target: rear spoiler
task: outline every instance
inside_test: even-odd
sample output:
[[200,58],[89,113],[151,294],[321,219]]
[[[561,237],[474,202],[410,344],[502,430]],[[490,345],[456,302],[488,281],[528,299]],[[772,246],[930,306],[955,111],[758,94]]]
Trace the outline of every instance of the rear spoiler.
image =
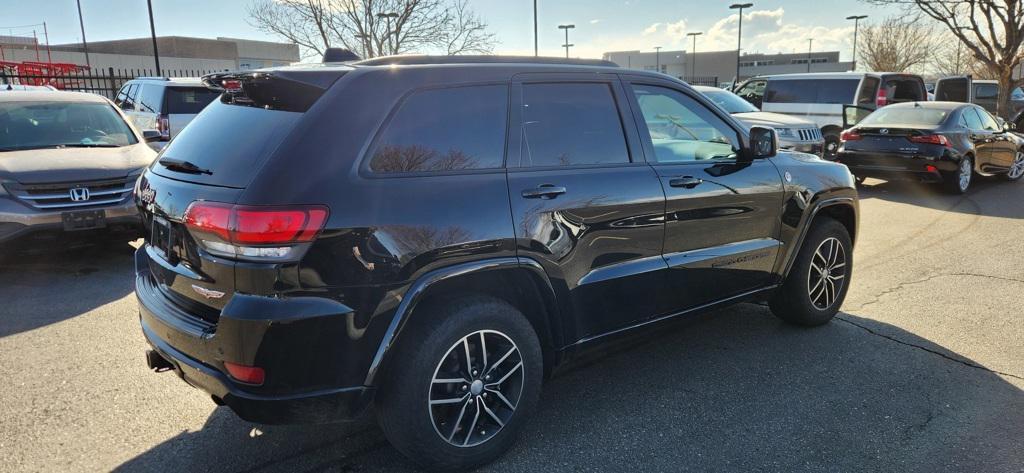
[[202,77],[203,84],[208,88],[222,92],[222,102],[231,104],[287,111],[304,112],[339,78],[347,71],[338,69],[312,70],[264,70],[207,74]]

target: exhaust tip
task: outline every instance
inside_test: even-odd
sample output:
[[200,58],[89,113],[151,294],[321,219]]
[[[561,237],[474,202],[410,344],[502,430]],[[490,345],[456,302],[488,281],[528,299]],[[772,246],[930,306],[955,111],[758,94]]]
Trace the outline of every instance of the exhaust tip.
[[160,372],[166,371],[174,369],[174,365],[157,352],[154,350],[146,350],[146,361],[149,368],[159,373]]

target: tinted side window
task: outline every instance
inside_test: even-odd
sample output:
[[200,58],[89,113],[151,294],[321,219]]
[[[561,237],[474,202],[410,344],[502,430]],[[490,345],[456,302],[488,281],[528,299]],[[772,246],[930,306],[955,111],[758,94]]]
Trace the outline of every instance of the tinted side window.
[[692,98],[678,91],[662,87],[641,85],[634,85],[633,89],[654,147],[656,161],[660,163],[690,162],[717,159],[735,159],[738,148],[738,138],[735,131],[705,106]]
[[857,105],[875,105],[877,98],[877,93],[880,82],[879,78],[866,76],[862,81],[858,92],[857,101]]
[[764,101],[772,103],[807,103],[830,104],[843,104],[852,103],[855,97],[860,79],[827,79],[821,80],[773,79],[768,81]]
[[987,100],[998,99],[998,86],[993,84],[977,84],[975,90],[975,99]]
[[130,84],[124,84],[120,89],[115,97],[114,101],[116,105],[120,106],[127,100],[128,92],[129,87],[130,89]]
[[137,100],[138,90],[139,92],[140,84],[131,84],[127,92],[127,97],[124,103],[125,103],[127,107],[134,108]]
[[613,163],[628,163],[629,157],[621,121],[612,90],[607,83],[548,83],[544,84],[527,84],[523,86],[522,125],[522,166],[548,166]]
[[390,173],[444,171],[470,169],[501,168],[504,156],[508,97],[508,87],[504,85],[487,85],[418,91],[408,97],[399,107],[378,140],[371,155],[370,168],[373,172]]
[[859,83],[859,79],[841,79],[839,80],[826,80],[818,81],[818,93],[816,103],[833,104],[847,104],[852,102],[855,96]]
[[153,84],[143,84],[138,94],[136,104],[138,111],[154,113],[161,113],[164,87]]
[[974,108],[969,108],[962,111],[962,116],[966,124],[967,128],[974,130],[979,130],[979,131],[984,129],[981,120],[979,116]]
[[979,109],[975,109],[975,111],[979,116],[984,130],[991,131],[999,131],[1000,127],[996,119],[991,116],[987,111]]

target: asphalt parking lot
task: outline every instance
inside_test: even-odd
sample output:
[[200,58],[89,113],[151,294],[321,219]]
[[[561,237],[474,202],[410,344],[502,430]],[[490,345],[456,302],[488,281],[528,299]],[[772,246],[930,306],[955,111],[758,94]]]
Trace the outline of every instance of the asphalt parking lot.
[[[860,234],[855,254],[853,285],[837,321],[811,330],[785,326],[760,305],[743,305],[661,330],[657,336],[624,342],[561,373],[546,385],[539,409],[513,450],[484,471],[754,471],[1024,471],[1024,186],[992,179],[979,181],[966,197],[954,197],[924,186],[870,180],[862,192]],[[246,423],[170,374],[154,374],[146,370],[132,284],[132,244],[116,242],[100,245],[68,247],[60,243],[50,252],[8,256],[0,266],[0,471],[408,471],[414,468],[386,442],[373,420],[326,426],[265,426]]]

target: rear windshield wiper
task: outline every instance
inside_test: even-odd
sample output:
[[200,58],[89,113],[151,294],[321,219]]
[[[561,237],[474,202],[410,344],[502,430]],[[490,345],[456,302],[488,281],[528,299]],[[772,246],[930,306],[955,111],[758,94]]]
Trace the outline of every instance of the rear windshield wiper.
[[172,171],[195,174],[203,174],[212,175],[212,171],[198,167],[197,165],[188,161],[164,157],[158,161],[159,164]]

